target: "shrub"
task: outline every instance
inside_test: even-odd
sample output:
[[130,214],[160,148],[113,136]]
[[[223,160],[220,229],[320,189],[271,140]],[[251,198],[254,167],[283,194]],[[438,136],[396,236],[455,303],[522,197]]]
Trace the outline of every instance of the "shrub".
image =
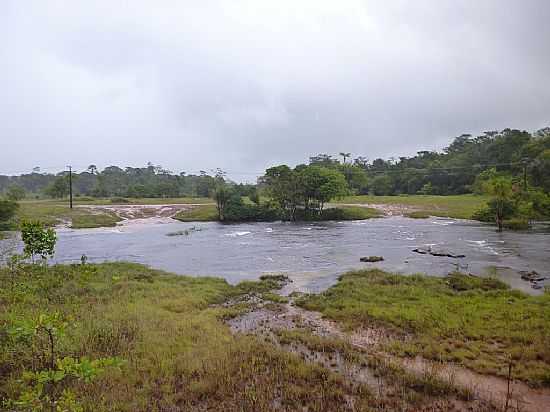
[[524,230],[529,229],[530,225],[528,220],[524,218],[518,217],[519,218],[514,218],[506,220],[505,220],[503,224],[505,228],[513,230]]
[[0,230],[6,230],[11,227],[10,220],[14,217],[16,212],[18,208],[18,204],[15,202],[7,200],[0,200]]
[[13,185],[9,186],[6,192],[6,197],[10,200],[14,201],[18,201],[24,199],[26,196],[26,192],[24,188],[18,185]]
[[230,222],[253,221],[272,221],[281,220],[283,217],[283,212],[279,207],[272,203],[269,203],[260,205],[254,204],[245,204],[240,196],[232,196],[227,202],[224,211],[224,220]]
[[26,256],[31,258],[33,262],[36,255],[39,255],[44,261],[49,256],[53,256],[55,246],[57,239],[55,231],[51,228],[45,228],[43,223],[39,221],[24,221],[21,226],[22,238],[24,245],[24,252]]

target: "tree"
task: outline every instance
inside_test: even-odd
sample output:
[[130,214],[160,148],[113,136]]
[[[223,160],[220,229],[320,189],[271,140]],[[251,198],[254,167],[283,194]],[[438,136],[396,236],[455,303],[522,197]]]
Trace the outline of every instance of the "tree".
[[88,173],[92,174],[93,175],[97,174],[98,172],[97,166],[93,164],[90,164],[87,169]]
[[221,222],[225,220],[225,210],[228,202],[232,195],[232,189],[228,188],[226,184],[219,184],[215,190],[213,197],[216,202],[216,206],[218,213],[218,218]]
[[0,200],[0,230],[7,229],[9,228],[9,221],[14,217],[16,212],[18,208],[18,204],[15,202],[7,200]]
[[296,171],[291,169],[286,165],[280,165],[267,169],[265,174],[260,180],[266,187],[268,195],[277,203],[280,208],[286,212],[290,220],[294,221],[296,217],[296,210],[302,197],[302,190],[298,175]]
[[250,192],[248,196],[251,201],[255,204],[259,206],[260,204],[260,196],[259,192],[257,188],[253,188]]
[[349,188],[343,174],[335,170],[327,169],[322,169],[321,174],[321,184],[319,188],[317,200],[319,201],[319,213],[322,213],[324,204],[336,197],[346,195]]
[[325,203],[329,201],[333,198],[345,194],[348,186],[342,173],[336,170],[318,166],[311,165],[296,168],[299,175],[299,180],[302,190],[303,203],[306,211],[313,210],[321,214]]
[[68,181],[66,176],[62,175],[56,177],[54,181],[49,185],[48,185],[44,191],[46,195],[55,198],[64,198],[68,193]]
[[33,262],[36,255],[38,255],[44,260],[46,260],[48,256],[53,256],[57,239],[55,231],[51,228],[45,228],[43,223],[39,221],[23,221],[21,225],[21,232],[24,245],[24,252],[26,256],[31,258]]
[[10,186],[9,186],[6,192],[6,195],[7,199],[14,201],[18,201],[24,199],[26,195],[26,192],[24,188],[18,185],[14,184]]
[[375,195],[388,195],[392,194],[393,189],[392,184],[392,180],[390,176],[386,175],[378,175],[372,179],[371,186],[372,190]]
[[339,155],[343,157],[343,161],[344,165],[346,163],[346,159],[350,157],[351,155],[351,153],[347,152],[349,153],[344,152],[340,152]]
[[506,213],[507,204],[510,203],[512,195],[512,183],[511,179],[504,177],[496,177],[489,180],[485,183],[485,192],[493,197],[489,203],[495,214],[495,219],[499,233],[502,232],[504,220]]
[[366,171],[361,167],[356,164],[346,163],[340,165],[339,169],[344,175],[348,185],[352,192],[358,194],[366,194],[367,190],[368,183],[368,179]]
[[312,165],[325,167],[329,167],[329,168],[337,166],[339,162],[330,155],[326,154],[318,154],[317,156],[313,156],[309,158],[309,165]]

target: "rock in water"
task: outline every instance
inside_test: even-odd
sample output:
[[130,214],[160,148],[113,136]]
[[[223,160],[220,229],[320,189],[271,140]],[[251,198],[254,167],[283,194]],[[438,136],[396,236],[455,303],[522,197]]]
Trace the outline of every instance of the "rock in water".
[[456,254],[445,251],[432,250],[431,248],[426,249],[424,248],[417,248],[412,250],[414,252],[425,255],[425,254],[429,254],[433,256],[440,257],[460,258],[464,258],[466,256],[462,254]]
[[360,260],[362,262],[372,263],[382,261],[384,261],[384,258],[381,256],[370,256],[368,257],[361,257]]

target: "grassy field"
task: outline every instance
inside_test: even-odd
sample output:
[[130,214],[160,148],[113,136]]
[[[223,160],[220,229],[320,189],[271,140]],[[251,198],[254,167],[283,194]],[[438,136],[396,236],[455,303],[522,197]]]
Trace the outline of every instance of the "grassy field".
[[[337,220],[364,220],[366,219],[382,217],[383,213],[376,209],[365,207],[348,206],[339,207],[333,208],[337,210],[335,218]],[[327,218],[332,218],[331,213],[331,209],[325,209],[324,212]]]
[[174,217],[176,219],[183,222],[208,221],[218,221],[218,213],[215,205],[204,205],[202,206],[195,207],[191,209],[179,211]]
[[358,196],[350,196],[339,199],[333,203],[379,204],[396,205],[405,205],[417,210],[411,213],[411,217],[420,217],[435,216],[468,219],[488,201],[488,197],[484,196],[474,195],[466,195],[439,196],[431,195],[414,195],[392,196],[374,196],[370,195]]
[[[121,219],[114,213],[106,211],[99,211],[76,207],[71,210],[67,200],[24,200],[19,202],[18,219],[35,219],[40,220],[50,227],[65,222],[72,222],[71,226],[74,228],[91,228],[115,226]],[[121,198],[106,199],[86,198],[75,198],[74,205],[118,205],[133,204],[146,205],[169,204],[204,204],[212,201],[207,198],[137,198],[133,199]]]
[[[318,365],[306,362],[299,357],[256,337],[231,334],[223,319],[235,315],[235,309],[213,305],[252,291],[264,292],[274,287],[278,280],[268,279],[231,286],[221,279],[175,276],[134,264],[114,264],[61,266],[23,266],[12,270],[0,268],[0,404],[11,402],[32,402],[34,410],[50,410],[51,403],[39,394],[50,394],[53,400],[63,395],[85,411],[156,411],[189,410],[234,411],[272,411],[277,404],[282,410],[339,411],[350,410],[348,400],[352,399],[357,410],[365,410],[376,403],[369,389],[361,384],[349,384],[338,375]],[[60,370],[67,357],[85,362],[87,378],[67,379],[56,373],[57,384],[41,386],[32,379],[31,371],[42,371],[40,375],[43,381]],[[89,360],[112,357],[123,361],[116,367],[106,367],[97,373],[90,372]],[[53,330],[54,356],[59,362],[51,369],[50,342],[46,330]],[[62,322],[63,326],[58,328],[56,322]],[[50,320],[53,313],[57,320]]]
[[71,226],[75,228],[90,228],[115,226],[121,219],[113,213],[107,212],[92,211],[88,209],[75,207],[71,210],[67,203],[47,201],[21,201],[17,214],[19,220],[39,220],[50,227],[65,222],[72,222]]
[[430,359],[457,362],[478,372],[506,376],[509,362],[512,358],[514,377],[536,385],[550,385],[550,292],[534,297],[523,294],[494,279],[485,279],[456,274],[447,278],[393,275],[377,270],[351,272],[342,276],[338,284],[319,295],[311,295],[298,302],[304,308],[317,311],[351,329],[369,325],[383,326],[392,330],[403,338],[394,340],[388,347],[391,352],[404,356],[414,356],[419,354]]

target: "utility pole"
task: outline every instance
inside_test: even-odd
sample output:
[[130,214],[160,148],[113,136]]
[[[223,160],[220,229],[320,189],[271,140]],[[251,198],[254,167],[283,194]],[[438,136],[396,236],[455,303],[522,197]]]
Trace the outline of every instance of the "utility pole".
[[72,180],[72,167],[70,166],[68,166],[69,170],[69,187],[70,205],[70,209],[73,209],[73,199]]

